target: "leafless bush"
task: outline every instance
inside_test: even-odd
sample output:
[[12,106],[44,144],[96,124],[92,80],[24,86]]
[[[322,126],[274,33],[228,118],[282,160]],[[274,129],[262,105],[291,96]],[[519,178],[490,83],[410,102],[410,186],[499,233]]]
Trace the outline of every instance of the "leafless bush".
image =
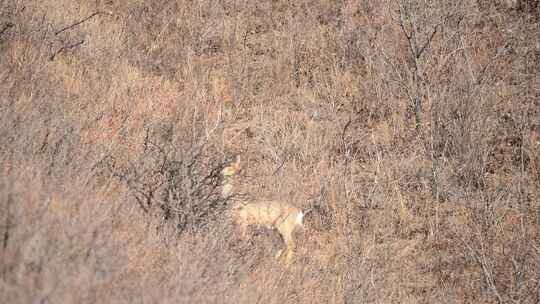
[[221,192],[222,179],[221,171],[227,163],[213,151],[207,151],[205,143],[190,148],[184,147],[177,148],[173,145],[159,144],[147,137],[141,154],[136,161],[124,166],[119,164],[112,159],[107,159],[108,165],[114,175],[127,187],[140,208],[144,213],[153,214],[159,209],[158,215],[164,223],[172,223],[180,233],[188,231],[196,231],[207,227],[221,217],[227,205],[228,198],[222,197]]

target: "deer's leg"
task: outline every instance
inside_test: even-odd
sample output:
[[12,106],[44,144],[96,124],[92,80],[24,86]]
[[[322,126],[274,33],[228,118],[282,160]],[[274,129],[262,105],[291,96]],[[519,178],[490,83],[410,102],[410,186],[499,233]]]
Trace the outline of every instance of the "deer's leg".
[[285,261],[286,265],[289,265],[292,260],[293,255],[293,251],[292,250],[288,250],[287,253],[286,258],[285,256]]
[[280,251],[280,257],[283,253],[283,251],[287,251],[285,256],[287,264],[290,261],[295,250],[295,245],[292,230],[288,229],[279,229],[279,231],[283,239],[285,247],[285,249]]

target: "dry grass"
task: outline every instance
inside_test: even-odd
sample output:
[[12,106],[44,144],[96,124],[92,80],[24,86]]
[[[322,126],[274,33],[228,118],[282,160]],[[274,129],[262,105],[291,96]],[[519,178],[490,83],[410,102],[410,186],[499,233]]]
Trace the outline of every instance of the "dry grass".
[[[506,1],[303,1],[16,1],[0,1],[0,262],[0,303],[151,302],[220,303],[539,303],[540,294],[540,3],[534,0]],[[316,207],[306,221],[306,233],[297,233],[298,249],[290,268],[284,268],[272,258],[282,245],[277,232],[251,228],[249,241],[242,240],[227,216],[228,200],[220,200],[219,171],[238,153],[244,162],[239,190],[256,198],[283,200],[301,208]]]

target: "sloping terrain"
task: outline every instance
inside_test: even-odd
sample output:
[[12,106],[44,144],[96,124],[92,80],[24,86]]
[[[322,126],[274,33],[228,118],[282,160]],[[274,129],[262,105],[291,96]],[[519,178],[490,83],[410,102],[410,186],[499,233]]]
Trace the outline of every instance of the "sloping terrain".
[[[535,0],[505,1],[332,1],[328,0],[270,1],[156,1],[122,0],[118,1],[17,0],[0,2],[0,303],[512,303],[540,303],[540,2]],[[283,245],[276,231],[251,226],[247,240],[241,238],[229,216],[230,200],[221,198],[221,171],[237,154],[242,156],[242,171],[235,181],[236,197],[245,200],[275,199],[313,210],[306,219],[305,229],[295,234],[299,246],[291,264],[286,267],[273,258]]]

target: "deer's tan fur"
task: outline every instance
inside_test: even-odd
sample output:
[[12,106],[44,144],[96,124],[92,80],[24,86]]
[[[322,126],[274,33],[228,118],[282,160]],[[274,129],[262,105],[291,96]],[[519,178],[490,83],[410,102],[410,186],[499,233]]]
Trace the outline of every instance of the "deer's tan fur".
[[[232,210],[235,223],[241,228],[242,236],[246,239],[248,226],[253,225],[265,227],[269,229],[275,229],[280,233],[285,245],[285,249],[280,250],[275,257],[280,258],[286,252],[285,258],[289,262],[295,250],[294,232],[298,228],[303,228],[303,220],[305,213],[300,209],[286,202],[277,200],[259,201],[254,201],[241,201],[236,203]],[[230,197],[233,192],[233,177],[239,170],[240,161],[238,157],[236,162],[222,171],[224,181],[223,184],[222,194],[226,197]]]

